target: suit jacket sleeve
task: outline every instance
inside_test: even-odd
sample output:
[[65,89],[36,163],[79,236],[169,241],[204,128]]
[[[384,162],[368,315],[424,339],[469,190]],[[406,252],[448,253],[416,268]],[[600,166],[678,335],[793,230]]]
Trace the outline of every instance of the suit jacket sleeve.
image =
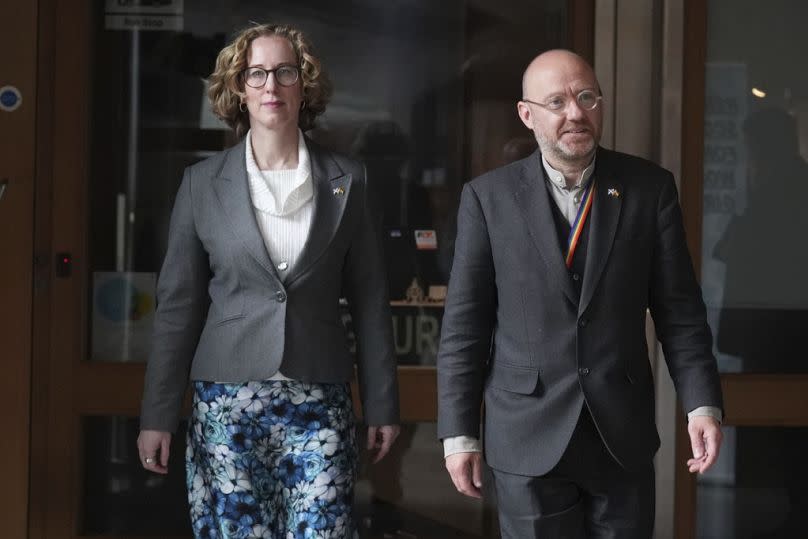
[[187,386],[190,366],[206,315],[209,301],[207,291],[210,274],[208,258],[196,231],[193,206],[191,174],[187,168],[175,201],[170,221],[167,251],[157,284],[157,308],[155,316],[152,348],[146,371],[141,417],[141,429],[147,429],[174,432],[177,428],[183,397]]
[[470,183],[463,188],[458,215],[457,236],[444,316],[438,360],[438,438],[466,435],[479,438],[483,389],[496,317],[496,289],[493,259],[486,220],[477,194]]
[[397,371],[393,348],[392,323],[380,233],[380,224],[375,218],[367,194],[367,178],[363,170],[362,181],[357,186],[361,187],[361,217],[347,254],[344,272],[344,289],[347,298],[356,336],[356,352],[360,395],[365,422],[373,426],[399,424],[399,405]]
[[712,336],[706,320],[706,311],[686,243],[682,218],[673,176],[667,172],[658,200],[656,239],[654,249],[649,306],[663,350],[667,364],[679,397],[686,412],[701,406],[723,407],[719,376],[715,359],[712,352]]

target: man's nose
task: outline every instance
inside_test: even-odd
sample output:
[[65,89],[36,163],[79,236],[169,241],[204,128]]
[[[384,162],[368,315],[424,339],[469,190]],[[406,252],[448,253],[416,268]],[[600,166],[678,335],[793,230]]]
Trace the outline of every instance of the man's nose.
[[581,106],[578,103],[577,99],[570,99],[567,104],[566,111],[566,115],[568,119],[580,119],[584,117],[585,113]]

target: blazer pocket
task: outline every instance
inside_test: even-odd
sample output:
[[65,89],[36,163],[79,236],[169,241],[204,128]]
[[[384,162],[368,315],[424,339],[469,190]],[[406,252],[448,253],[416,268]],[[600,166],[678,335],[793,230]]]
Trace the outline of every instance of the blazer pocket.
[[230,315],[212,320],[213,326],[219,326],[223,325],[243,319],[246,315],[243,313],[236,314]]
[[538,382],[539,374],[538,369],[495,362],[493,363],[488,376],[487,385],[490,387],[518,394],[529,395],[535,391]]
[[245,318],[246,316],[243,297],[239,296],[228,301],[225,306],[211,305],[208,315],[208,323],[214,326],[221,326]]
[[237,289],[226,294],[217,294],[216,298],[212,300],[207,317],[207,322],[214,326],[218,326],[230,323],[245,318],[247,313],[245,306],[245,297],[243,289]]

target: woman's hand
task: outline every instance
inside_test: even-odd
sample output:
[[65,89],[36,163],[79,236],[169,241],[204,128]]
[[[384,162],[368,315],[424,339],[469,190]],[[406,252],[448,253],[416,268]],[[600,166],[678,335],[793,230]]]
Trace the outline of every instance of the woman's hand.
[[389,451],[393,443],[400,433],[400,425],[384,425],[382,426],[368,426],[367,439],[367,449],[371,451],[378,450],[373,462],[374,464],[380,461]]
[[167,474],[168,470],[169,451],[172,434],[170,432],[151,430],[141,430],[137,441],[138,451],[141,463],[144,469],[161,474]]

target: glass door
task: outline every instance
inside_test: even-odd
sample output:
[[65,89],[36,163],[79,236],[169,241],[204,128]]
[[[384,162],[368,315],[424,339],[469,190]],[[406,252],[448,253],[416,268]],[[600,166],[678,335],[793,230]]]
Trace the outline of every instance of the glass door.
[[135,448],[144,365],[148,356],[155,303],[155,281],[165,249],[168,219],[183,168],[235,143],[235,137],[208,110],[205,81],[217,54],[235,31],[254,21],[292,23],[308,33],[336,89],[325,116],[310,136],[327,147],[365,161],[372,194],[382,210],[396,351],[399,361],[403,422],[402,434],[391,455],[374,467],[363,458],[356,502],[364,537],[494,537],[493,501],[460,498],[443,469],[442,450],[436,439],[435,359],[453,246],[455,214],[462,184],[472,177],[531,153],[536,145],[515,114],[524,66],[541,50],[590,42],[593,6],[576,2],[579,26],[569,17],[566,0],[499,2],[492,1],[322,2],[227,2],[200,1],[132,2],[95,0],[87,3],[43,3],[44,14],[53,18],[53,176],[51,205],[52,249],[64,255],[49,307],[50,354],[38,363],[44,399],[34,439],[41,443],[34,464],[35,504],[44,521],[32,527],[43,537],[190,537],[184,482],[183,426],[174,438],[169,476],[156,476],[142,471]]
[[805,344],[805,329],[808,322],[808,250],[803,236],[808,227],[804,202],[808,197],[808,76],[799,67],[808,39],[800,24],[808,12],[800,2],[776,1],[763,4],[748,1],[712,0],[687,3],[686,27],[691,39],[686,40],[685,137],[684,148],[685,164],[683,202],[696,263],[700,265],[702,284],[725,394],[724,444],[715,468],[699,478],[686,478],[678,485],[685,501],[678,507],[684,525],[677,537],[720,538],[785,538],[806,536],[803,516],[808,508],[804,487],[808,473],[803,453],[808,444],[808,355]]

